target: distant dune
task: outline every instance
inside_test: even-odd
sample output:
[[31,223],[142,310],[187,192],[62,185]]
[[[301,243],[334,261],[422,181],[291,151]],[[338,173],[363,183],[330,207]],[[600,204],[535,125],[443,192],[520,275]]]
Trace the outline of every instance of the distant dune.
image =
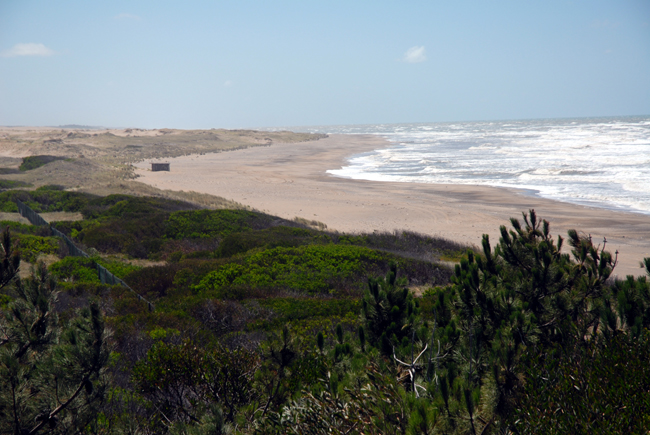
[[[132,166],[134,162],[155,160],[190,154],[203,154],[270,145],[276,143],[293,143],[319,139],[325,136],[286,132],[262,132],[247,130],[226,130],[222,129],[202,130],[146,129],[131,128],[121,129],[106,129],[87,126],[74,125],[57,127],[0,127],[0,172],[3,180],[27,183],[35,188],[48,184],[57,184],[66,188],[100,194],[121,193],[166,196],[187,200],[207,207],[238,206],[220,197],[179,192],[164,192],[138,182]],[[54,156],[64,158],[29,171],[17,171],[25,156]]]

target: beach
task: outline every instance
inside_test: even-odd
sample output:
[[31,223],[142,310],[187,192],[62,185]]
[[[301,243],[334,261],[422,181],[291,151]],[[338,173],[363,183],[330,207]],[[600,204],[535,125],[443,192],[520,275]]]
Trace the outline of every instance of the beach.
[[283,218],[299,217],[324,223],[329,229],[344,232],[362,232],[407,230],[445,238],[480,247],[482,234],[489,234],[492,247],[498,242],[500,225],[508,226],[511,216],[521,220],[522,212],[534,209],[539,217],[550,221],[552,234],[566,236],[566,231],[572,228],[591,235],[594,241],[602,244],[606,236],[606,249],[613,253],[618,250],[618,262],[614,274],[620,277],[643,274],[638,262],[650,255],[650,215],[576,205],[541,198],[522,190],[463,185],[385,182],[346,179],[326,174],[327,170],[341,168],[352,155],[390,147],[390,143],[375,135],[331,135],[316,141],[286,144],[278,143],[225,152],[169,158],[171,171],[152,172],[150,162],[159,160],[147,160],[134,164],[138,181],[162,189],[189,191],[217,195]]

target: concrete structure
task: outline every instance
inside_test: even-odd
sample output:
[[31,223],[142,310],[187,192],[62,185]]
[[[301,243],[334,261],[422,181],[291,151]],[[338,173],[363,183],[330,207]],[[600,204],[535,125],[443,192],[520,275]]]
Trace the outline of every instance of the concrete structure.
[[154,171],[170,171],[170,163],[151,163],[151,170]]

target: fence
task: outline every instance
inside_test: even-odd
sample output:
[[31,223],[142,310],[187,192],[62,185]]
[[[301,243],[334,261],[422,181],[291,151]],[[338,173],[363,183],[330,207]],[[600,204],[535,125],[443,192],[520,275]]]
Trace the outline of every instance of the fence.
[[16,198],[16,203],[20,214],[26,218],[34,225],[38,226],[49,225],[49,223],[42,218],[39,214],[35,212],[21,201]]
[[55,228],[50,226],[51,231],[53,236],[59,237],[63,240],[67,247],[70,255],[74,256],[89,257],[87,253],[77,247],[71,239],[66,236],[66,235]]
[[[33,225],[40,226],[49,226],[52,235],[61,238],[67,246],[69,254],[73,256],[79,256],[89,258],[88,254],[76,246],[74,242],[66,235],[50,225],[45,219],[21,201],[16,198],[16,202],[20,214],[30,221]],[[93,262],[100,280],[103,284],[117,285],[121,285],[125,287],[135,294],[138,299],[146,303],[150,311],[154,310],[154,305],[145,299],[124,282],[98,263]]]

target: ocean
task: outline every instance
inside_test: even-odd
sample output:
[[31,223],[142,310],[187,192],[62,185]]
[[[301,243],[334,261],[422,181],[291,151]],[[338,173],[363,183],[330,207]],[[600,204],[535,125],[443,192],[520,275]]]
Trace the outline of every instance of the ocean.
[[292,127],[293,131],[335,134],[371,134],[383,137],[391,143],[387,148],[350,156],[346,166],[329,170],[332,175],[345,178],[381,181],[481,185],[522,189],[529,193],[565,202],[646,214],[650,214],[650,116],[637,117],[522,120],[510,121],[392,124]]

